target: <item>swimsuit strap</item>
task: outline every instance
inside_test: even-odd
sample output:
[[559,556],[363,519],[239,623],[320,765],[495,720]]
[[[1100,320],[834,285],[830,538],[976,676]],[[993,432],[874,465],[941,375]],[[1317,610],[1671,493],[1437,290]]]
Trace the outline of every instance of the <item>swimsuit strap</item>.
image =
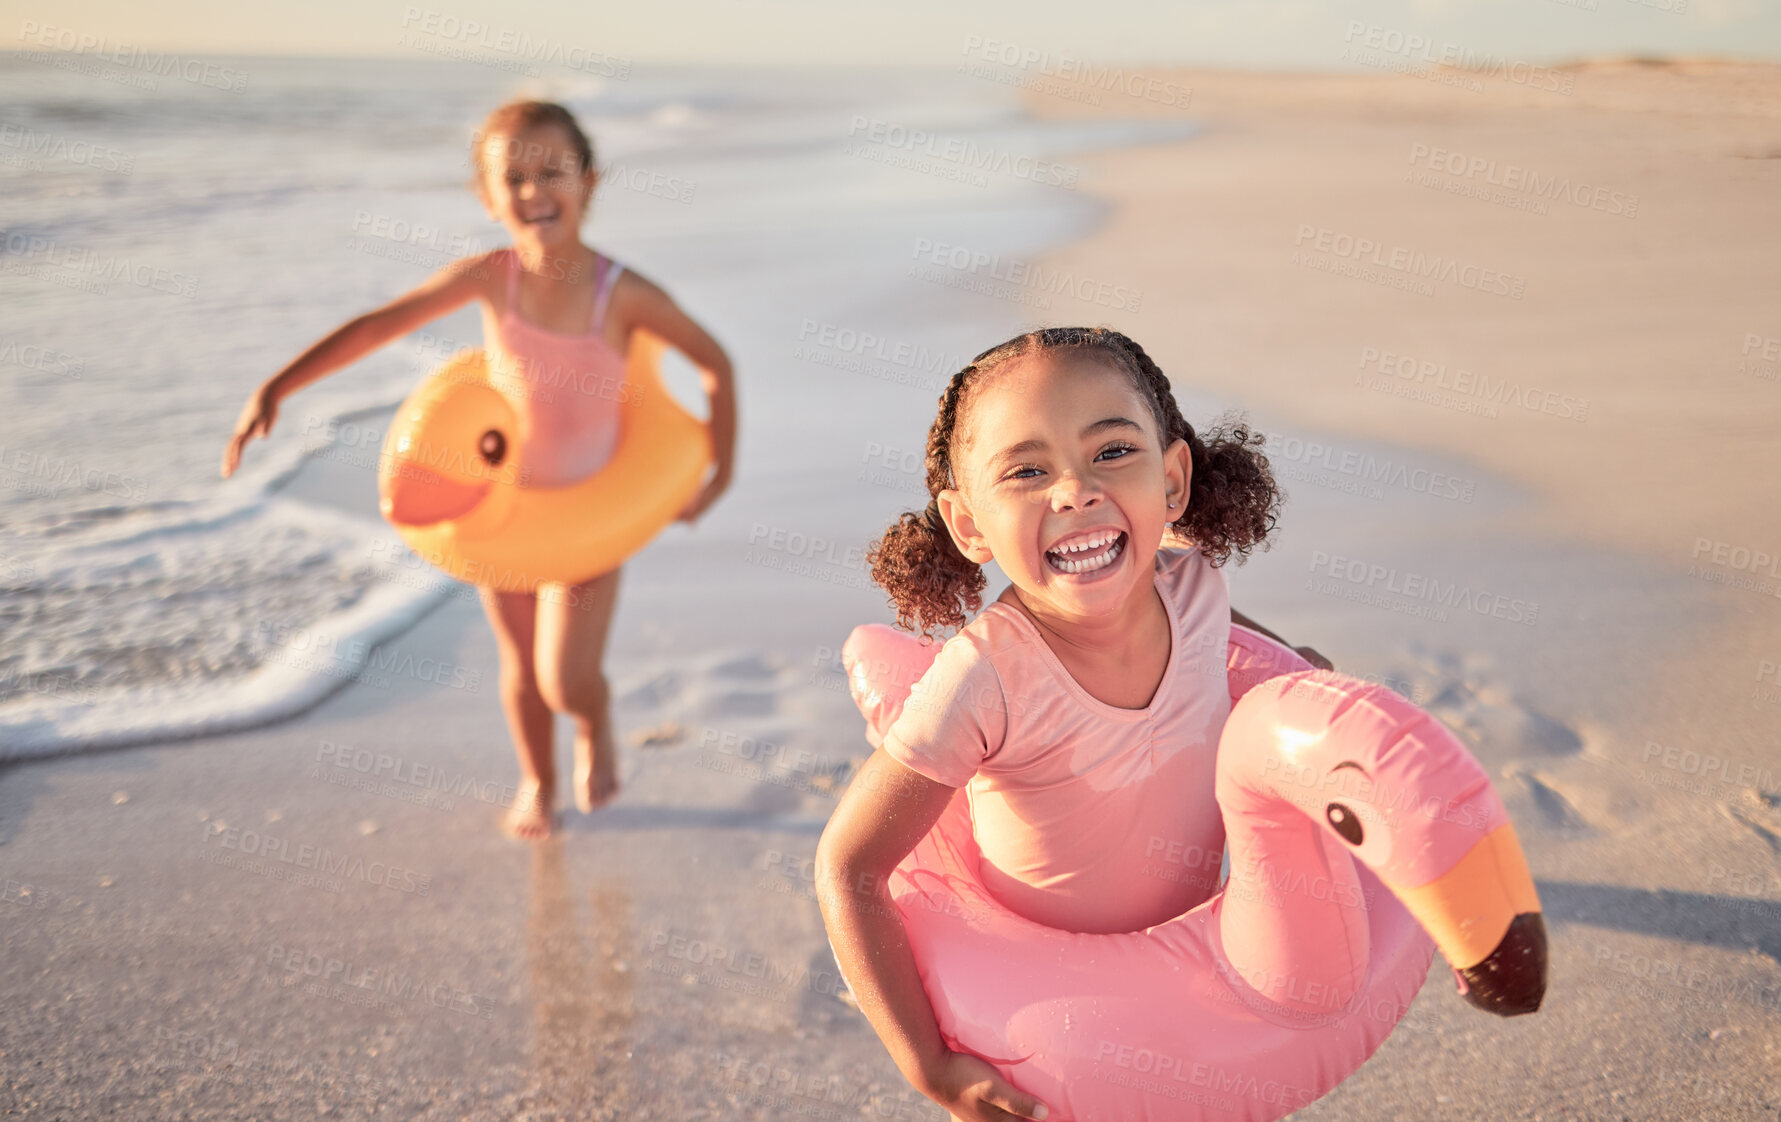
[[[619,274],[623,271],[623,266],[596,252],[597,294],[592,316],[590,334],[598,334],[603,323],[605,311]],[[510,249],[506,284],[505,317],[519,319],[517,308],[517,288],[519,276],[522,267],[516,249]]]
[[597,334],[602,327],[608,302],[615,288],[618,276],[623,270],[623,265],[602,256],[601,261],[606,273],[600,280],[594,311],[593,330]]
[[518,275],[521,267],[516,249],[510,249],[508,263],[504,317],[518,318],[516,304]]

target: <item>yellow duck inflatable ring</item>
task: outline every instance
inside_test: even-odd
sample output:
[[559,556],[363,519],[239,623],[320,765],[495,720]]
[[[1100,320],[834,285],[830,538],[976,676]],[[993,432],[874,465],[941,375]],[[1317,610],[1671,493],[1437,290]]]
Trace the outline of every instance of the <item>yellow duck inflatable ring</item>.
[[379,471],[380,510],[412,550],[456,579],[504,591],[533,591],[541,581],[575,585],[616,568],[674,520],[701,487],[713,457],[707,425],[678,405],[660,380],[659,365],[665,342],[640,328],[630,338],[621,433],[609,462],[587,479],[562,487],[528,488],[520,477],[518,419],[509,401],[490,384],[483,351],[462,352],[435,371],[402,403],[386,439]]

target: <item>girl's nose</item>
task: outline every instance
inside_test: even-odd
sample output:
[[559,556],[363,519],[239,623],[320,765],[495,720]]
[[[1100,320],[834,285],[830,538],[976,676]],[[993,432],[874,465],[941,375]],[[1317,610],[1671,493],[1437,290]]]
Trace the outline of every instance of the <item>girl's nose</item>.
[[1051,490],[1053,511],[1088,508],[1098,504],[1103,497],[1101,489],[1091,481],[1086,481],[1073,472],[1063,474]]

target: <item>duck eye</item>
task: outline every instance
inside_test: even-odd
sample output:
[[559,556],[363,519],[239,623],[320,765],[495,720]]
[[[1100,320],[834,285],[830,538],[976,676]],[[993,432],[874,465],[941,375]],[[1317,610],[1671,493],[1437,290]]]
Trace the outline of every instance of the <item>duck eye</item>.
[[1346,805],[1339,803],[1331,803],[1326,808],[1326,818],[1330,825],[1350,844],[1356,846],[1362,845],[1363,835],[1362,824],[1357,816]]
[[481,436],[478,449],[480,454],[489,465],[498,467],[506,456],[506,439],[499,430],[488,430]]

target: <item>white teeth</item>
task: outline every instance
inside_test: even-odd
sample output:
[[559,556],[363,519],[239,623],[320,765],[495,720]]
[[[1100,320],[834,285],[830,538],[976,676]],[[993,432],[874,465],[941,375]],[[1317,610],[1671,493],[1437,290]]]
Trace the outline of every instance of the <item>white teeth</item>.
[[[1074,546],[1048,551],[1047,556],[1051,564],[1061,571],[1074,574],[1097,570],[1113,563],[1122,551],[1118,535],[1104,533]],[[1080,559],[1063,559],[1067,554],[1084,554]]]

